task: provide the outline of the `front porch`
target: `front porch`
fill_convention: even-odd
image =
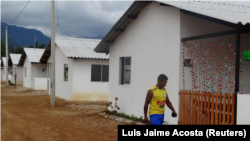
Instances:
[[[225,26],[230,26],[231,30],[194,36],[191,30],[189,37],[182,38],[181,56],[182,60],[181,64],[182,68],[180,79],[179,106],[179,118],[178,125],[234,125],[238,122],[237,118],[240,119],[245,116],[243,111],[249,112],[250,105],[242,101],[246,96],[250,94],[250,61],[244,57],[244,51],[250,50],[250,25],[243,25],[228,23],[226,24],[220,20],[213,19],[213,22]],[[209,21],[209,19],[204,16],[199,17]],[[250,124],[250,121],[244,120],[245,124]],[[219,27],[213,26],[219,29]]]

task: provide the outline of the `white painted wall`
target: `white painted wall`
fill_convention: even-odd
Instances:
[[[6,81],[6,67],[4,67],[3,70],[3,81]]]
[[[75,100],[82,100],[101,101],[107,101],[108,96],[109,82],[91,82],[91,65],[109,65],[109,61],[107,60],[97,60],[83,59],[73,60],[73,95],[72,99]]]
[[[49,57],[49,59],[47,61],[47,78],[46,76],[47,80],[47,92],[50,96],[51,90],[51,72],[52,74],[51,69],[51,57]]]
[[[152,2],[151,4],[147,5],[136,20],[132,22],[130,26],[127,28],[125,33],[121,34],[114,44],[110,48],[110,70],[109,74],[110,78],[109,91],[109,101],[115,102],[115,97],[119,97],[118,106],[120,106],[121,110],[120,112],[124,112],[129,115],[133,114],[138,117],[143,116],[143,109],[146,96],[148,90],[157,83],[157,77],[163,73],[167,75],[169,79],[167,86],[168,95],[176,111],[178,111],[179,74],[180,50],[180,12],[177,8],[162,6],[156,2]],[[119,61],[120,57],[124,57],[127,56],[131,56],[131,84],[127,85],[119,85]],[[177,124],[178,118],[171,118],[171,112],[166,106],[165,118],[163,119],[171,124]]]
[[[32,79],[32,73],[31,64],[27,57],[26,56],[23,66],[23,86],[28,88],[32,88],[32,82],[33,84]],[[26,77],[25,74],[25,67],[26,69]]]
[[[16,67],[17,79],[16,77],[17,84],[23,84],[23,66],[18,66]]]
[[[47,90],[47,77],[46,79],[47,73],[47,65],[45,64],[33,64],[33,65],[35,69],[34,85],[34,89],[37,90]]]
[[[3,81],[6,81],[6,67],[2,68],[4,69],[3,74]],[[11,77],[9,74],[11,74],[9,72],[12,68],[10,65],[8,68],[8,72],[7,70],[8,74],[8,78],[10,81]]]
[[[14,76],[16,71],[17,76],[16,81],[16,83],[22,85],[23,83],[23,66],[21,66],[13,65],[13,75],[11,75],[11,81],[14,85],[15,81],[15,77]]]
[[[198,18],[182,13],[181,14],[181,38],[190,37],[194,36],[201,35],[223,31],[231,30],[231,28],[225,26],[212,22]],[[186,86],[185,86],[187,90],[191,90],[192,84],[193,83],[188,83],[192,81],[191,75],[190,68],[188,68],[184,67],[185,82]],[[182,76],[182,64],[183,66],[182,57],[180,60],[180,76]],[[180,89],[183,89],[183,77],[180,77]],[[181,43],[181,56],[183,52],[182,51],[183,43]],[[185,58],[188,59],[190,58]]]
[[[3,73],[4,69],[2,68],[0,68],[0,81],[3,81]]]
[[[250,93],[246,94],[238,94],[237,97],[237,119],[236,124],[239,125],[243,124],[244,125],[250,125],[250,111],[249,113],[250,105],[250,101],[249,103],[250,97]]]
[[[242,77],[243,83],[243,95],[238,95],[237,104],[237,123],[240,124],[249,124],[250,122],[249,123],[250,115],[245,111],[249,111],[250,107],[249,103],[250,97],[249,98],[250,90],[250,62],[248,61],[244,61],[243,56],[243,51],[247,50],[247,48],[250,44],[250,36],[245,34],[241,34],[241,55],[240,53],[241,59],[243,75]],[[195,18],[191,16],[183,14],[181,14],[181,36],[183,37],[187,37],[205,34],[229,30],[232,28],[224,27],[224,26],[213,23],[208,22],[201,19]],[[185,68],[185,79],[186,89],[191,89],[191,81],[192,81],[191,77],[190,68]],[[183,77],[182,76],[182,60],[181,58],[180,67],[180,88],[182,89],[183,88],[182,81]],[[231,37],[235,39],[233,34],[229,36],[227,36],[210,39],[207,39],[207,41],[214,40],[218,40],[218,38],[226,39],[226,38],[231,36]],[[225,85],[224,81],[222,85]]]
[[[242,76],[240,78],[240,83],[242,79],[243,82],[240,85],[240,86],[243,85],[243,92],[241,93],[246,94],[250,94],[250,61],[246,61],[244,60],[244,56],[243,52],[247,50],[249,50],[250,42],[250,35],[248,34],[241,34],[241,52],[240,56],[242,65]],[[250,99],[249,100],[250,102]]]
[[[72,90],[73,76],[72,72],[73,68],[73,61],[72,59],[68,59],[58,47],[56,45],[55,52],[55,65],[56,65],[55,69],[56,73],[55,86],[55,96],[68,100],[71,100],[72,98]],[[68,64],[68,72],[69,78],[68,76],[68,81],[64,81],[64,64]]]

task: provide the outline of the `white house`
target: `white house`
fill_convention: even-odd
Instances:
[[[107,101],[108,97],[109,77],[109,55],[97,53],[93,51],[93,50],[100,41],[96,39],[70,38],[66,37],[56,37],[55,41],[56,45],[55,50],[55,96],[68,100],[77,100],[100,101]],[[47,75],[47,90],[50,95],[51,88],[51,54],[50,42],[40,60],[41,63],[47,63],[48,74]]]
[[[11,83],[15,84],[15,80],[16,82],[16,84],[22,85],[23,83],[23,66],[19,66],[18,64],[21,57],[21,54],[9,54],[9,58],[11,62],[12,68],[12,70],[10,72],[11,75],[9,76],[11,76],[10,81],[11,79]],[[16,81],[15,78],[15,73],[16,75]]]
[[[0,81],[3,81],[3,70],[4,70],[2,66],[1,67],[2,61],[1,59],[0,62]]]
[[[0,80],[5,81],[6,81],[6,57],[2,57],[1,62],[1,67],[2,73],[1,71],[2,79]],[[11,64],[9,59],[8,64],[8,72],[7,70],[8,74],[8,78],[10,81],[11,77],[10,70],[12,69]]]
[[[114,103],[115,97],[119,97],[118,104],[122,112],[139,117],[144,117],[144,113],[143,109],[147,91],[157,83],[157,78],[159,74],[166,74],[169,79],[166,88],[171,102],[179,115],[179,106],[180,102],[179,95],[180,90],[198,90],[226,92],[231,93],[240,92],[238,100],[247,98],[249,102],[250,86],[250,62],[243,59],[243,51],[247,50],[247,46],[250,44],[249,35],[250,27],[245,24],[250,22],[249,18],[243,13],[234,13],[237,8],[242,9],[236,5],[229,5],[218,2],[200,2],[196,1],[192,2],[172,2],[168,1],[160,2],[156,1],[150,2],[135,1],[128,9],[96,47],[95,51],[101,53],[106,53],[110,55],[109,88],[109,100]],[[249,111],[250,105],[246,102],[244,103],[235,101],[237,104],[237,124],[241,118],[241,123],[250,124],[250,115],[246,116],[243,111]],[[171,124],[178,124],[178,118],[172,118],[170,110],[166,107],[166,114],[164,120]],[[220,52],[218,60],[214,60],[214,57],[207,56],[207,63],[205,55],[210,55],[211,51],[216,54]],[[219,48],[219,52],[214,49],[215,43],[222,43],[224,48]],[[190,58],[194,67],[184,67],[184,61],[188,63]],[[215,74],[216,69],[222,70],[226,72],[217,72],[221,74]],[[228,58],[235,59],[235,62],[224,60]],[[227,51],[222,49],[227,47],[232,47]],[[219,65],[215,63],[213,61],[220,61]],[[232,74],[229,81],[228,73]],[[204,63],[203,67],[197,65]],[[248,7],[245,12],[250,12]],[[220,82],[219,78],[225,80]],[[208,71],[213,66],[212,71]],[[222,83],[223,88],[219,87]],[[203,70],[205,75],[201,74]],[[216,78],[216,84],[213,83]],[[242,24],[238,24],[239,20]],[[244,90],[242,87],[244,82]],[[223,42],[227,43],[226,46]]]
[[[47,72],[46,64],[43,64],[39,62],[40,59],[45,50],[45,49],[24,48],[23,48],[23,52],[22,54],[19,62],[18,65],[23,66],[23,86],[29,88],[36,90],[46,90],[47,88],[46,76]]]

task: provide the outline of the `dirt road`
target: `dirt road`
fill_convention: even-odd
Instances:
[[[50,96],[40,91],[35,91],[27,89],[18,85],[16,89],[12,86],[6,86],[5,83],[1,83],[1,141],[71,141],[95,141],[99,140],[106,141],[117,141],[117,136],[118,123],[115,121],[109,119],[105,119],[97,114],[99,112],[105,109],[105,102],[69,102],[62,99],[56,98],[56,106],[51,108],[50,103]]]

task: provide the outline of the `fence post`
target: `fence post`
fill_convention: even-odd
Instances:
[[[212,100],[211,105],[212,103],[211,108],[212,106],[211,111],[211,125],[214,125],[214,93],[212,91]]]
[[[206,109],[207,105],[207,93],[205,90],[204,95],[204,111],[203,109],[204,117],[203,124],[206,125],[206,120],[207,114],[206,110],[207,112],[207,107]]]
[[[198,107],[197,112],[197,125],[201,124],[199,123],[200,121],[200,117],[199,119],[200,113],[200,91],[198,91],[198,99],[197,100],[198,104],[197,109]]]
[[[188,92],[188,90],[186,90],[185,93],[185,125],[187,125],[187,118],[188,120],[187,115],[187,111],[188,107],[187,103],[188,97],[187,98]]]
[[[210,99],[211,95],[211,93],[209,91],[207,94],[208,100],[207,113],[207,125],[210,125],[210,103],[211,99],[210,101],[211,97]]]
[[[226,94],[224,92],[223,99],[223,123],[221,124],[225,125],[225,121],[226,117],[225,112],[226,114]]]
[[[235,111],[235,92],[232,96],[232,110],[231,114],[232,112],[231,117],[231,125],[232,125],[236,124],[234,123]]]
[[[194,108],[193,109],[194,105],[193,102],[194,104],[194,95],[193,97],[194,90],[192,90],[191,99],[191,123],[189,124],[193,125],[193,110]]]
[[[219,93],[216,93],[216,99],[215,112],[215,125],[218,125],[218,97]]]
[[[231,103],[231,99],[230,101],[231,96],[230,95],[232,94],[227,94],[228,101],[227,106],[227,125],[230,125],[230,111]]]
[[[180,102],[179,107],[179,115],[180,113],[179,118],[179,125],[181,125],[181,121],[182,113],[181,115],[182,102],[182,90],[180,90],[179,95],[180,99],[179,104]]]
[[[223,97],[222,99],[222,93],[220,91],[219,102],[220,100],[219,109],[219,125],[221,125],[222,119],[222,101]]]
[[[197,117],[197,91],[195,91],[194,95],[195,93],[194,104],[194,125],[197,125],[197,119],[196,121]]]
[[[191,107],[191,90],[189,90],[188,93],[188,111],[187,116],[188,114],[187,118],[188,116],[188,125],[190,125],[191,119],[191,113],[190,115]]]
[[[184,98],[185,94],[185,90],[183,90],[182,93],[182,114],[181,112],[182,116],[182,125],[184,125],[184,115],[185,117],[184,112],[184,104],[185,96]]]

